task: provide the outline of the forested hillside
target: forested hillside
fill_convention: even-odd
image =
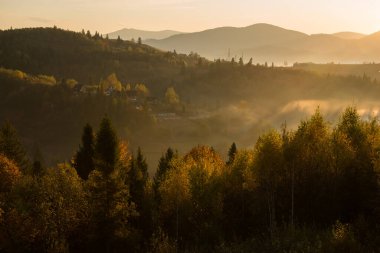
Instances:
[[[92,84],[97,84],[101,78],[105,78],[111,73],[115,72],[122,81],[138,82],[147,83],[152,86],[158,82],[165,80],[168,86],[172,76],[175,76],[183,65],[190,66],[198,63],[198,56],[190,57],[167,52],[163,52],[148,46],[135,42],[103,38],[99,33],[92,34],[88,32],[77,33],[56,28],[33,28],[29,29],[6,30],[0,32],[0,66],[12,69],[18,69],[33,74],[45,74],[55,76],[58,81],[64,78],[73,78],[81,83]]]
[[[198,144],[209,144],[226,157],[226,147],[234,140],[242,147],[251,147],[261,133],[270,127],[279,126],[286,121],[290,128],[294,128],[299,120],[309,115],[319,105],[329,121],[335,121],[345,107],[355,105],[365,118],[378,110],[379,83],[370,76],[361,74],[361,70],[348,70],[338,75],[328,72],[312,73],[302,69],[277,67],[270,64],[258,65],[237,59],[230,61],[207,61],[195,53],[183,55],[172,52],[163,52],[137,42],[107,39],[98,34],[76,33],[55,28],[38,28],[0,31],[0,80],[0,122],[8,121],[16,126],[29,153],[33,154],[37,149],[46,156],[47,164],[52,165],[73,155],[77,146],[81,127],[87,123],[97,125],[105,115],[109,117],[122,137],[128,139],[133,150],[140,146],[149,155],[148,162],[153,172],[160,155],[170,145],[183,152]]]

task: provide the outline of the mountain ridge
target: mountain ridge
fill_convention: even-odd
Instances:
[[[158,31],[142,30],[131,28],[125,28],[118,30],[107,34],[111,39],[115,39],[119,36],[125,40],[138,39],[139,37],[143,39],[143,40],[150,39],[163,39],[171,36],[177,34],[182,34],[183,32],[172,30],[167,29]]]
[[[196,52],[205,57],[211,60],[220,58],[225,59],[230,59],[237,55],[243,55],[248,59],[252,57],[256,61],[262,63],[268,61],[279,63],[286,61],[293,62],[313,62],[322,63],[333,62],[358,63],[372,61],[380,61],[380,32],[367,35],[350,32],[340,32],[332,34],[308,34],[265,23],[259,23],[244,27],[235,27],[227,26],[214,28],[192,33],[178,34],[162,39],[150,39],[145,41],[147,44],[160,49],[170,51],[176,50],[177,52],[184,53]],[[276,48],[276,55],[267,49],[271,47]],[[262,52],[260,48],[266,48]]]

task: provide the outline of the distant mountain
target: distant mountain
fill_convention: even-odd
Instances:
[[[148,40],[146,43],[155,47],[166,50],[176,50],[180,52],[187,53],[191,51],[196,52],[203,56],[210,58],[228,58],[228,51],[230,50],[230,56],[233,57],[235,53],[241,55],[245,49],[266,46],[273,44],[278,44],[285,43],[307,37],[306,34],[294,31],[288,30],[268,24],[256,24],[251,26],[241,28],[231,27],[223,27],[192,33],[176,35],[170,37],[162,40]]]
[[[351,32],[341,32],[332,34],[333,35],[336,37],[343,39],[350,39],[348,40],[360,39],[366,36],[367,35],[359,33]]]
[[[182,34],[182,32],[174,31],[170,30],[156,31],[147,31],[143,30],[131,29],[124,28],[124,29],[119,30],[108,34],[109,38],[114,39],[115,39],[119,36],[123,39],[125,40],[129,40],[133,39],[137,40],[140,36],[143,40],[152,39],[162,39],[178,34]]]
[[[273,62],[277,64],[300,62],[314,62],[321,63],[326,62],[359,63],[371,61],[380,61],[380,33],[367,36],[355,33],[347,32],[332,34],[319,34],[309,35],[302,33],[267,24],[256,24],[251,26],[241,28],[231,27],[223,27],[192,33],[175,35],[165,39],[157,40],[147,40],[146,43],[157,48],[170,51],[175,50],[178,52],[185,53],[195,52],[212,60],[218,58],[227,59],[243,57],[245,61],[252,57],[254,62]]]

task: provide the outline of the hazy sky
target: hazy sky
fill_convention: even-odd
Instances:
[[[83,28],[102,33],[108,33],[125,27],[150,30],[170,29],[188,32],[223,26],[245,26],[257,23],[268,23],[307,33],[329,33],[341,31],[352,31],[366,33],[372,33],[380,30],[380,0],[0,0],[0,29],[16,28],[21,27],[50,26],[56,25],[62,28],[79,31]]]

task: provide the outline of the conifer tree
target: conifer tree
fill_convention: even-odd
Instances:
[[[146,161],[142,154],[140,147],[138,148],[137,157],[135,158],[132,157],[130,164],[129,173],[128,177],[130,189],[131,199],[137,206],[138,210],[143,201],[144,194],[145,188],[148,178],[148,169]]]
[[[235,158],[235,156],[237,152],[237,148],[235,142],[233,142],[228,152],[228,159],[227,163],[228,165],[232,164]]]
[[[98,132],[96,137],[95,150],[95,164],[96,168],[102,172],[105,176],[109,176],[115,169],[117,165],[118,159],[118,139],[109,119],[105,117],[100,124],[100,128]]]
[[[161,182],[164,179],[165,175],[169,169],[170,167],[170,163],[175,156],[175,154],[171,148],[169,147],[167,150],[165,155],[162,155],[162,157],[160,159],[156,173],[154,177],[154,190],[157,198],[158,193],[158,189]]]
[[[244,64],[242,56],[240,59],[239,57],[239,65],[241,66],[245,65]]]
[[[76,154],[74,160],[74,166],[77,171],[78,175],[83,179],[86,180],[91,171],[95,170],[94,161],[94,136],[92,127],[88,124],[87,123],[83,130],[82,139],[82,144]]]

